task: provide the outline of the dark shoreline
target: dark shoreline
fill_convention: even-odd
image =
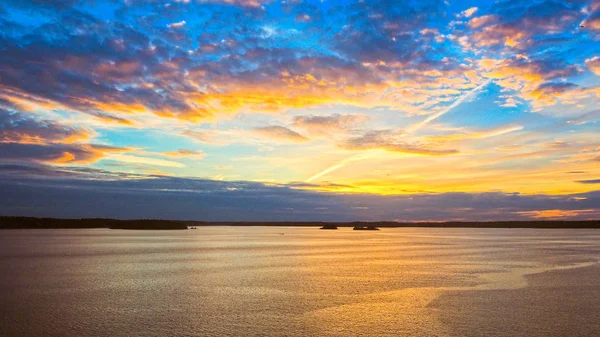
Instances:
[[[45,218],[0,216],[0,229],[12,229],[95,228],[127,229],[136,230],[146,229],[165,230],[171,230],[186,229],[190,226],[198,227],[205,226],[276,226],[299,227],[321,227],[327,225],[340,227],[373,226],[384,228],[428,227],[433,228],[508,228],[573,229],[600,229],[600,220],[578,221],[505,221],[483,222],[394,222],[390,221],[374,222],[223,222],[189,221],[148,219],[126,220],[94,218],[72,219]]]

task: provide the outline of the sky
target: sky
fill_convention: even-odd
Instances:
[[[225,221],[342,221],[367,220],[426,221],[600,219],[600,0],[546,1],[414,1],[368,0],[357,1],[183,0],[162,1],[142,0],[19,0],[0,2],[0,215],[70,217],[162,218]]]

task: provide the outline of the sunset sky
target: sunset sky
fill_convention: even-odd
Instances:
[[[0,214],[72,217],[169,218],[208,220],[396,220],[401,221],[571,219],[600,219],[600,1],[397,1],[127,0],[123,1],[21,0],[0,2]]]

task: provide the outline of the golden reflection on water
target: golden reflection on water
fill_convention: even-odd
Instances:
[[[0,267],[11,272],[11,278],[0,278],[0,291],[5,307],[13,308],[5,318],[16,323],[9,327],[14,334],[28,335],[63,336],[65,331],[71,331],[73,336],[119,335],[268,336],[452,336],[456,323],[468,327],[471,322],[454,318],[448,321],[448,308],[438,300],[450,291],[468,293],[473,290],[518,289],[528,286],[525,275],[549,270],[590,266],[596,264],[600,237],[595,231],[435,229],[385,229],[375,232],[359,232],[346,228],[335,231],[323,231],[313,228],[259,227],[255,228],[201,227],[194,231],[173,232],[89,230],[43,231],[13,231],[0,237]],[[23,306],[22,298],[27,298],[35,313]],[[479,314],[464,307],[465,317]],[[55,320],[55,317],[71,317],[68,321]]]
[[[403,230],[401,234],[397,232],[353,232],[346,229],[341,229],[325,239],[311,235],[300,236],[310,249],[296,256],[299,265],[310,264],[312,268],[305,279],[318,294],[326,294],[324,307],[306,312],[303,316],[305,321],[317,328],[319,335],[376,335],[445,336],[450,334],[437,317],[438,308],[430,305],[444,290],[503,289],[517,289],[528,285],[524,275],[556,269],[584,267],[594,265],[597,261],[571,264],[563,267],[543,265],[542,261],[522,261],[518,259],[496,260],[503,255],[510,255],[511,242],[501,242],[501,237],[461,235],[423,235],[422,230]],[[522,239],[512,237],[513,244],[523,243]],[[565,241],[565,243],[580,244],[576,241]]]

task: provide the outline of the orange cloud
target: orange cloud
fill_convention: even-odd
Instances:
[[[85,164],[95,162],[103,158],[110,153],[121,152],[126,151],[126,149],[108,146],[84,144],[75,146],[72,150],[67,149],[60,151],[60,154],[55,157],[48,160],[41,159],[41,161],[47,161],[59,164]]]
[[[554,219],[569,218],[576,217],[582,215],[588,215],[590,219],[594,218],[600,214],[600,211],[593,209],[571,210],[552,209],[547,210],[543,210],[525,211],[515,212],[517,214],[536,219]]]
[[[187,158],[200,159],[204,158],[206,154],[202,151],[197,150],[179,149],[178,150],[166,152],[162,152],[161,154],[167,157],[176,158]]]
[[[86,144],[31,144],[9,143],[0,143],[0,159],[10,161],[19,161],[36,162],[60,164],[88,164],[99,160],[111,153],[127,151],[128,149],[102,145]]]

